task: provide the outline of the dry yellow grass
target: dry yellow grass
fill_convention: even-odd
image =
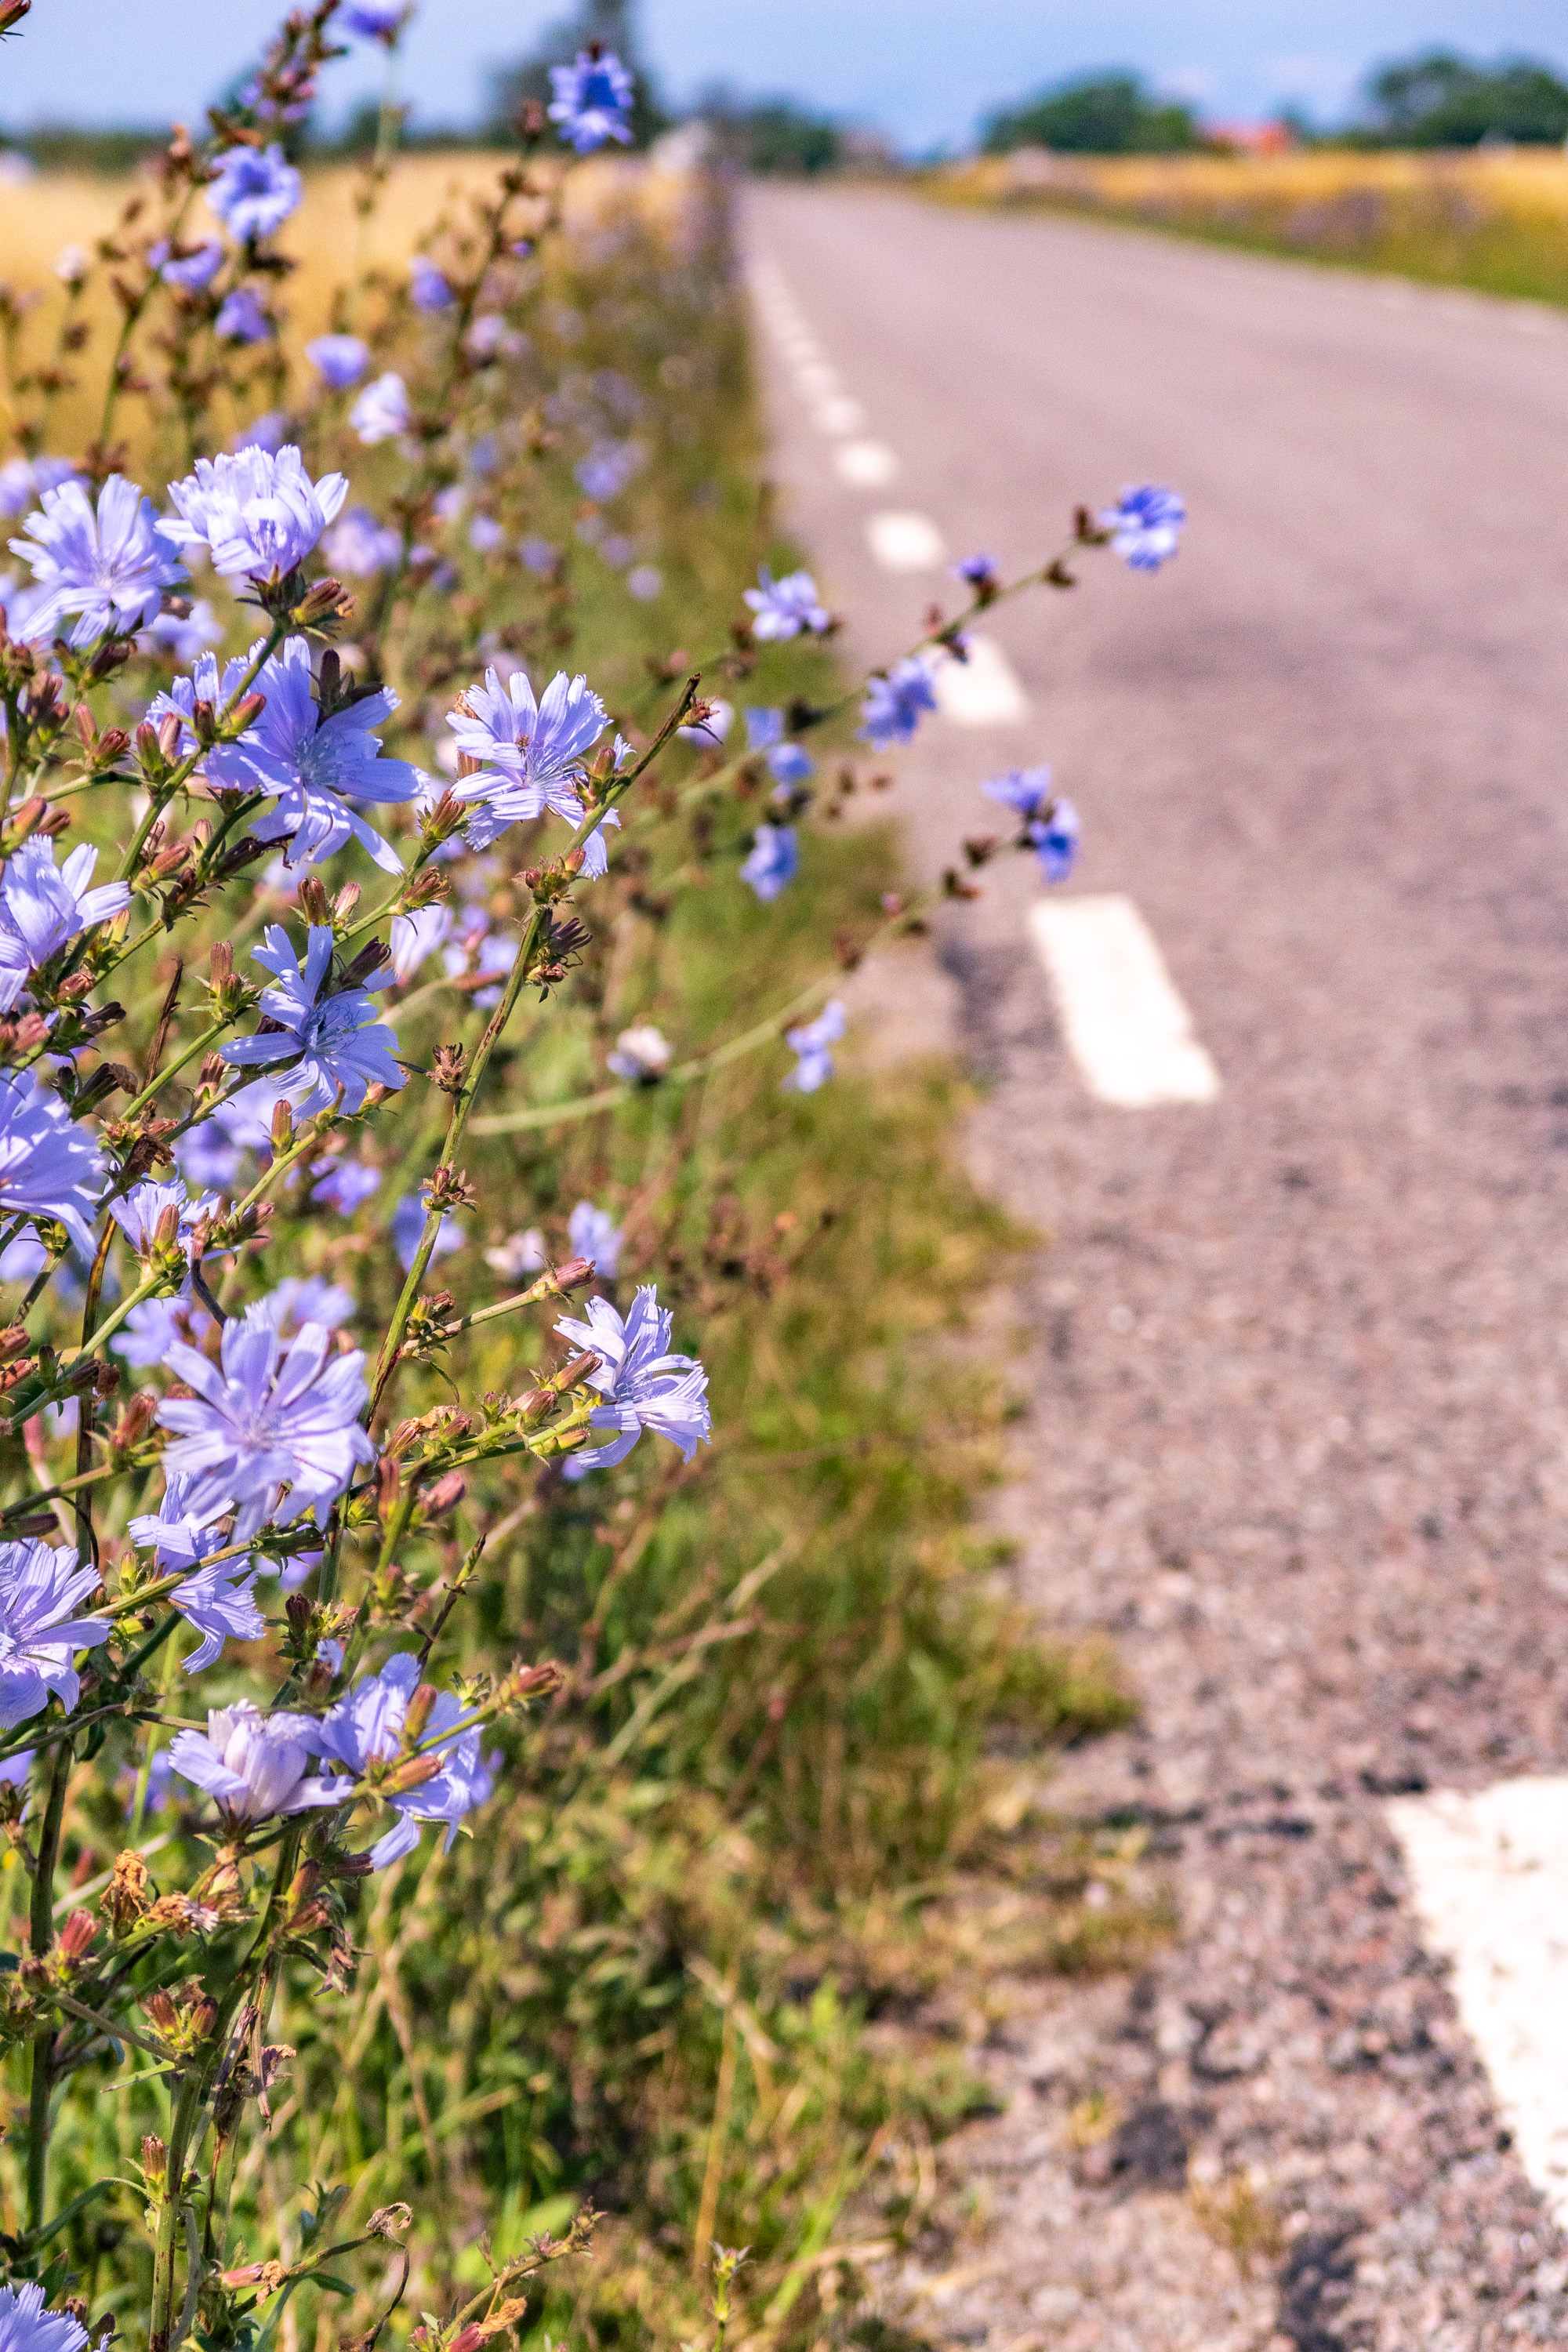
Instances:
[[[303,343],[330,326],[334,297],[369,268],[401,279],[409,256],[444,215],[458,230],[471,219],[474,202],[489,198],[508,159],[503,153],[453,152],[401,158],[382,187],[372,217],[362,221],[355,202],[365,183],[358,166],[335,165],[307,171],[302,204],[276,243],[298,266],[277,297],[286,318],[284,350],[296,361]],[[26,322],[32,355],[46,351],[66,299],[55,266],[61,250],[75,244],[93,252],[99,240],[112,232],[132,188],[146,185],[151,202],[139,227],[156,216],[154,184],[149,180],[41,173],[25,184],[0,186],[0,277],[16,294],[41,298]],[[569,174],[564,215],[568,229],[582,235],[618,206],[630,205],[660,234],[676,236],[689,208],[690,183],[679,175],[620,158],[576,167]],[[104,372],[119,320],[103,269],[90,280],[81,313],[92,326],[91,341],[74,369],[79,386],[61,395],[50,422],[49,446],[69,455],[84,447],[96,430]],[[199,197],[191,209],[185,234],[193,238],[216,232],[216,225]],[[130,402],[116,425],[137,450],[142,437],[135,402]],[[0,443],[15,428],[0,404]],[[517,215],[520,232],[531,226],[526,204]]]
[[[1224,241],[1568,303],[1568,155],[1554,148],[1515,151],[1365,153],[1329,149],[1258,160],[1217,155],[1099,157],[1051,155],[1027,149],[1012,157],[982,159],[931,177],[931,192],[955,202],[1041,205],[1095,212]]]

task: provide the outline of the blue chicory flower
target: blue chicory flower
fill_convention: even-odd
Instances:
[[[662,1077],[672,1061],[673,1049],[660,1030],[652,1024],[630,1027],[618,1034],[616,1051],[606,1056],[607,1066],[614,1075],[629,1084],[653,1084]]]
[[[340,1215],[350,1216],[380,1188],[381,1171],[355,1160],[325,1158],[311,1163],[310,1174],[319,1180],[311,1186],[310,1199]]]
[[[29,1075],[0,1072],[0,1218],[58,1222],[65,1225],[73,1241],[89,1257],[96,1246],[91,1223],[103,1178],[103,1159],[90,1137],[73,1122],[59,1097],[38,1087]]]
[[[546,576],[552,572],[558,561],[559,551],[551,541],[536,536],[525,536],[519,543],[518,552],[526,568],[537,576]]]
[[[394,917],[389,929],[394,977],[400,985],[406,982],[435,950],[442,945],[452,927],[452,913],[447,906],[436,904]]]
[[[115,1352],[134,1367],[163,1365],[171,1343],[198,1344],[214,1319],[191,1298],[151,1298],[132,1308],[110,1343]]]
[[[425,255],[415,255],[408,264],[411,280],[410,298],[415,308],[427,313],[439,312],[452,306],[456,299],[449,284],[441,269]]]
[[[468,535],[470,547],[476,551],[484,554],[493,553],[505,543],[506,534],[502,525],[492,516],[481,513],[474,517],[470,522]]]
[[[396,564],[403,551],[403,536],[395,525],[381,525],[367,508],[358,506],[348,508],[322,541],[322,555],[335,574],[343,577],[366,577]]]
[[[988,552],[979,551],[952,567],[952,576],[968,585],[980,596],[994,591],[998,584],[997,566]]]
[[[297,446],[288,443],[275,452],[256,445],[196,461],[194,473],[168,488],[180,520],[162,525],[165,535],[187,546],[205,545],[220,575],[282,579],[304,562],[342,508],[349,491],[346,478],[333,472],[312,484]]]
[[[578,52],[573,63],[551,68],[553,98],[547,112],[563,138],[580,155],[593,151],[611,141],[630,143],[630,117],[634,90],[633,79],[616,53],[596,46]]]
[[[80,845],[57,870],[52,839],[34,835],[11,855],[0,874],[0,1011],[10,1011],[30,976],[87,929],[111,919],[131,904],[129,886],[119,881],[90,887],[99,852],[89,845]]]
[[[1178,551],[1180,530],[1186,520],[1186,506],[1179,494],[1151,483],[1124,488],[1116,506],[1100,512],[1099,524],[1111,533],[1111,547],[1133,570],[1153,572]]]
[[[884,751],[896,742],[912,739],[922,714],[937,709],[931,676],[923,663],[912,656],[896,663],[887,675],[871,677],[862,707],[862,736],[877,751]]]
[[[763,822],[756,826],[753,846],[740,868],[740,877],[764,904],[773,901],[796,875],[799,867],[799,854],[795,828]]]
[[[422,1240],[428,1214],[428,1204],[419,1193],[406,1195],[397,1203],[388,1228],[397,1255],[405,1273],[412,1267]],[[446,1213],[437,1230],[429,1262],[431,1265],[465,1246],[465,1234],[457,1216]]]
[[[257,1067],[287,1061],[294,1066],[283,1076],[283,1095],[302,1113],[331,1107],[342,1088],[344,1109],[359,1111],[373,1083],[400,1090],[406,1079],[395,1056],[395,1033],[376,1020],[376,1008],[364,988],[348,987],[322,995],[332,961],[333,935],[330,925],[310,926],[304,966],[281,926],[268,925],[264,947],[254,951],[254,959],[275,975],[275,983],[262,991],[258,1005],[278,1029],[233,1040],[220,1048],[221,1057],[234,1066]]]
[[[455,1695],[444,1692],[436,1697],[418,1744],[424,1753],[440,1757],[441,1769],[414,1789],[385,1795],[382,1800],[400,1819],[370,1850],[372,1866],[379,1870],[415,1850],[423,1822],[445,1824],[444,1850],[449,1850],[461,1819],[491,1796],[494,1764],[481,1756],[479,1728],[458,1731],[466,1711]],[[374,1762],[394,1760],[401,1751],[409,1704],[421,1682],[418,1654],[405,1651],[395,1655],[376,1676],[364,1676],[331,1707],[319,1727],[320,1750],[353,1781],[361,1780]]]
[[[214,323],[214,331],[219,340],[247,346],[268,339],[274,333],[274,324],[253,289],[242,285],[229,293],[220,307]]]
[[[68,481],[79,478],[71,461],[44,455],[33,459],[19,456],[0,466],[0,516],[10,518],[23,514],[47,490],[57,488]]]
[[[96,1562],[79,1563],[75,1545],[54,1548],[42,1540],[0,1542],[0,1730],[9,1730],[44,1710],[54,1694],[68,1715],[77,1704],[80,1684],[73,1664],[75,1652],[106,1641],[112,1629],[111,1620],[75,1614],[79,1604],[100,1582]]]
[[[82,2352],[88,2342],[88,2329],[71,2314],[45,2311],[45,2289],[41,2284],[25,2283],[15,2287],[0,2287],[0,2352]]]
[[[168,1749],[172,1769],[212,1796],[229,1824],[236,1827],[339,1801],[333,1784],[308,1775],[310,1755],[319,1748],[321,1726],[310,1716],[283,1711],[263,1716],[252,1701],[243,1699],[226,1708],[209,1709],[207,1733],[181,1729]]]
[[[536,819],[549,809],[576,825],[584,812],[574,785],[588,753],[608,721],[605,705],[587,687],[586,678],[557,674],[537,702],[526,673],[517,670],[504,690],[494,668],[487,670],[484,685],[468,687],[448,720],[460,751],[481,761],[479,770],[453,785],[454,797],[470,806],[467,835],[473,847],[484,849],[513,823]]]
[[[1045,880],[1051,884],[1068,879],[1077,857],[1081,827],[1072,802],[1051,794],[1051,768],[1043,766],[1027,770],[1014,770],[987,782],[982,788],[987,796],[1017,813],[1026,839],[1037,854]]]
[[[663,575],[657,567],[650,564],[635,565],[626,577],[626,592],[637,601],[646,603],[654,601],[663,591]]]
[[[226,1550],[231,1539],[222,1526],[230,1507],[225,1499],[216,1510],[209,1506],[199,1515],[193,1511],[190,1481],[176,1475],[168,1477],[160,1510],[131,1518],[128,1528],[130,1538],[141,1549],[154,1549],[154,1566],[160,1577],[183,1572],[183,1580],[169,1595],[170,1604],[205,1636],[199,1647],[183,1662],[185,1673],[197,1673],[220,1658],[226,1638],[252,1642],[264,1636],[267,1623],[252,1597],[260,1570],[252,1567],[249,1556],[237,1554],[208,1563],[211,1553]]]
[[[26,559],[45,595],[26,622],[28,642],[43,642],[57,634],[67,616],[77,616],[69,639],[72,647],[86,646],[109,631],[125,635],[143,626],[160,612],[163,592],[187,578],[174,542],[178,533],[160,520],[140,487],[115,474],[103,483],[95,509],[83,485],[73,478],[40,494],[40,509],[26,517],[25,537],[9,541],[12,551]]]
[[[365,385],[349,412],[349,422],[363,446],[374,446],[408,432],[413,415],[405,383],[399,374],[390,370]]]
[[[409,762],[383,757],[377,733],[399,705],[395,692],[384,687],[320,720],[308,646],[301,637],[290,637],[258,672],[254,688],[266,698],[266,709],[237,742],[209,751],[203,766],[212,785],[274,796],[277,805],[252,827],[261,841],[288,841],[286,866],[310,865],[336,854],[353,836],[384,871],[400,875],[404,869],[395,849],[360,814],[356,803],[401,803],[411,801],[427,780]],[[197,743],[191,723],[197,698],[223,708],[266,641],[258,640],[245,656],[226,664],[221,675],[212,656],[198,658],[190,679],[177,679],[148,707],[152,724],[171,713],[182,719],[182,748],[188,753]]]
[[[163,282],[192,293],[205,290],[222,266],[225,249],[216,239],[207,239],[177,253],[168,239],[156,242],[148,253],[149,265],[156,270]]]
[[[581,872],[584,880],[602,879],[608,870],[608,846],[605,835],[605,827],[620,829],[621,819],[618,810],[610,808],[580,844],[584,860]]]
[[[759,567],[759,587],[744,591],[744,599],[755,616],[752,625],[752,635],[760,641],[784,640],[803,633],[824,633],[831,625],[831,615],[823,605],[813,577],[802,569],[775,582],[767,566]]]
[[[229,447],[235,455],[249,449],[258,449],[269,454],[277,454],[284,444],[288,426],[286,412],[275,410],[260,414],[236,436]]]
[[[689,1462],[699,1444],[710,1442],[710,1413],[706,1393],[709,1379],[700,1360],[668,1351],[673,1315],[658,1307],[656,1286],[639,1286],[625,1319],[608,1300],[595,1296],[585,1304],[586,1321],[563,1317],[554,1328],[577,1349],[594,1352],[600,1361],[585,1381],[605,1401],[592,1412],[591,1427],[617,1433],[605,1444],[582,1449],[570,1457],[579,1470],[615,1466],[631,1452],[645,1428],[671,1439]]]
[[[643,464],[646,454],[638,444],[629,441],[605,441],[596,444],[574,468],[574,477],[585,496],[604,502],[617,496]]]
[[[222,643],[225,633],[207,600],[196,600],[186,615],[162,612],[149,624],[139,641],[140,650],[160,652],[177,665],[189,665],[202,653]]]
[[[584,1199],[576,1204],[568,1221],[568,1236],[572,1255],[589,1259],[602,1280],[613,1280],[617,1273],[623,1240],[622,1229],[616,1226],[608,1213]]]
[[[329,333],[314,339],[305,345],[305,353],[329,390],[344,390],[358,383],[370,362],[370,350],[361,338],[349,333]]]
[[[388,47],[393,46],[411,10],[407,0],[353,0],[353,5],[345,6],[338,21],[345,30],[361,37],[378,39]]]
[[[229,149],[221,158],[205,192],[207,205],[235,239],[243,242],[271,234],[296,210],[302,194],[301,174],[288,163],[281,147],[275,144],[263,151],[239,144]]]
[[[844,1036],[847,1025],[845,1009],[841,1002],[834,999],[814,1023],[786,1031],[785,1042],[798,1057],[796,1067],[782,1082],[785,1089],[806,1094],[814,1092],[833,1075],[834,1064],[829,1047]]]
[[[358,1468],[374,1462],[375,1450],[358,1420],[368,1401],[361,1350],[328,1356],[331,1335],[322,1325],[309,1323],[286,1344],[264,1300],[224,1324],[219,1364],[178,1341],[169,1349],[168,1368],[195,1393],[162,1402],[156,1417],[176,1438],[164,1454],[165,1472],[190,1478],[186,1508],[198,1516],[237,1506],[237,1538],[242,1541],[281,1510],[288,1524],[310,1512],[320,1527]]]
[[[245,1153],[270,1156],[271,1126],[278,1103],[284,1097],[280,1084],[261,1076],[216,1105],[197,1125],[177,1139],[173,1149],[186,1182],[199,1188],[226,1188],[234,1183]]]

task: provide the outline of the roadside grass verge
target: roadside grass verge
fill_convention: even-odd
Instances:
[[[737,878],[768,780],[681,808],[705,755],[683,750],[614,845],[611,880],[579,900],[595,934],[556,1000],[519,1018],[485,1108],[545,1114],[540,1125],[473,1139],[468,1172],[503,1213],[441,1266],[459,1313],[508,1292],[482,1253],[535,1225],[558,1260],[579,1199],[609,1210],[626,1237],[615,1297],[653,1278],[710,1373],[718,1442],[688,1466],[654,1444],[580,1483],[479,1463],[452,1519],[409,1538],[379,1630],[426,1629],[476,1535],[485,1535],[460,1667],[479,1676],[521,1657],[560,1659],[566,1685],[507,1746],[496,1798],[448,1854],[398,1864],[358,1891],[353,1937],[375,1960],[340,1999],[294,1982],[267,2030],[295,2054],[271,2130],[233,2189],[240,2239],[292,2254],[327,2183],[346,2192],[337,2230],[406,2199],[431,2254],[409,2284],[406,2313],[437,2308],[591,2197],[605,2212],[593,2263],[559,2273],[517,2330],[525,2340],[676,2347],[703,2328],[710,2242],[749,2246],[735,2334],[752,2345],[808,2345],[831,2329],[844,2245],[920,2227],[931,2144],[976,2097],[956,2059],[900,2059],[865,2028],[994,1969],[1110,1966],[1144,1948],[1152,1926],[1116,1839],[1041,1839],[1050,1754],[1126,1719],[1130,1708],[1104,1656],[1050,1643],[1006,1597],[1003,1556],[976,1529],[1009,1413],[1005,1373],[970,1328],[975,1309],[1030,1242],[973,1193],[953,1149],[966,1090],[942,1065],[844,1071],[809,1097],[782,1088],[792,1057],[776,1038],[684,1088],[654,1086],[589,1118],[548,1117],[603,1081],[605,1042],[630,1024],[656,1021],[684,1054],[763,1021],[876,925],[900,870],[891,828],[803,825],[801,879],[766,908]],[[640,601],[582,526],[596,518],[557,467],[506,526],[540,531],[565,553],[549,580],[468,550],[439,628],[385,637],[405,699],[387,748],[432,755],[452,693],[491,659],[584,670],[622,722],[648,733],[690,658],[732,698],[762,705],[837,690],[830,656],[772,649],[742,677],[721,670],[737,592],[762,560],[790,562],[769,520],[740,300],[721,226],[706,215],[656,229],[635,181],[557,276],[538,357],[634,409],[647,460],[613,518],[663,584]],[[289,1273],[354,1272],[366,1331],[382,1322],[399,1285],[384,1223],[433,1114],[429,1090],[409,1086],[376,1199],[347,1224],[289,1210]],[[129,2074],[60,2138],[58,2199],[128,2174],[143,2134],[167,2129],[167,2091]],[[453,1350],[464,1393],[520,1389],[563,1351],[543,1315],[482,1327]],[[69,2225],[71,2257],[95,2310],[133,2302],[139,2282],[110,2200]],[[412,1065],[484,1019],[433,982],[389,1001]],[[369,2326],[374,2306],[305,2289],[281,2315],[279,2352]],[[124,1830],[110,1793],[72,1803],[64,1857],[82,1882],[111,1859]],[[437,1410],[452,1392],[439,1360],[408,1380],[405,1411]],[[497,864],[490,911],[504,923],[526,835]],[[845,755],[819,754],[831,799]]]
[[[1023,155],[986,159],[922,175],[917,184],[934,200],[957,205],[1070,212],[1252,250],[1561,305],[1568,304],[1568,159],[1556,149],[1498,153],[1463,152],[1368,153],[1336,149],[1258,160],[1208,155],[1110,158]]]

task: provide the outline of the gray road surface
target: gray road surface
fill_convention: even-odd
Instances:
[[[959,215],[886,194],[759,191],[747,215],[751,251],[773,263],[900,473],[883,489],[847,488],[777,352],[760,338],[789,514],[865,659],[897,651],[934,586],[878,568],[864,527],[887,508],[925,513],[958,555],[980,545],[1019,569],[1050,550],[1073,503],[1151,477],[1184,491],[1193,520],[1182,557],[1152,581],[1089,562],[1080,591],[1009,608],[993,627],[1032,700],[1028,723],[984,734],[933,724],[906,761],[900,794],[916,863],[934,873],[963,831],[994,829],[975,787],[999,767],[1050,760],[1087,826],[1079,888],[1129,892],[1147,917],[1226,1084],[1217,1106],[1128,1114],[1091,1103],[1066,1055],[1024,919],[1037,885],[1022,859],[942,933],[969,1052],[992,1086],[977,1144],[997,1189],[1055,1235],[1022,1305],[1030,1339],[1012,1375],[1033,1400],[1016,1505],[1026,1590],[1053,1624],[1111,1630],[1143,1698],[1144,1722],[1076,1769],[1086,1804],[1139,1806],[1168,1857],[1184,1929],[1147,1981],[1052,1998],[995,2058],[1013,2105],[970,2143],[996,2207],[992,2264],[922,2305],[931,2333],[1000,2347],[1464,2347],[1568,2342],[1568,2263],[1500,2128],[1437,1966],[1422,1952],[1381,1801],[1391,1792],[1568,1767],[1568,559],[1561,496],[1568,439],[1568,325],[1531,311],[1043,217]],[[1246,2283],[1197,2228],[1181,2187],[1186,2156],[1225,2179],[1250,2171],[1285,2219],[1285,2252]],[[1113,2092],[1129,2124],[1089,2162],[1065,2148],[1061,2114],[1091,2088]]]

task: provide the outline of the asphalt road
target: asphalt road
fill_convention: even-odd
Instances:
[[[759,335],[787,511],[864,660],[899,651],[940,580],[884,571],[867,545],[868,517],[892,509],[929,517],[956,556],[984,546],[1007,572],[1050,552],[1074,504],[1149,478],[1181,488],[1193,517],[1182,556],[1152,580],[1088,562],[1079,590],[1006,608],[991,628],[1030,699],[1026,720],[982,731],[932,722],[904,762],[900,793],[915,864],[937,872],[963,832],[996,828],[975,788],[998,768],[1050,761],[1086,826],[1078,890],[1128,893],[1147,919],[1224,1083],[1217,1103],[1130,1113],[1092,1102],[1070,1062],[1025,919],[1038,885],[1023,859],[942,928],[942,956],[960,992],[963,1046],[990,1087],[974,1143],[990,1182],[1054,1237],[1022,1295],[1013,1382],[1032,1400],[1009,1515],[1024,1539],[1023,1586],[1052,1625],[1112,1632],[1145,1708],[1141,1726],[1072,1767],[1079,1802],[1134,1807],[1156,1832],[1183,1925],[1145,1980],[1045,1997],[994,2053],[1010,2112],[963,2143],[994,2208],[989,2256],[922,2305],[927,2332],[998,2347],[1461,2347],[1568,2342],[1568,2263],[1417,1926],[1385,1799],[1568,1767],[1568,548],[1559,507],[1568,438],[1568,323],[1532,310],[1038,216],[963,215],[885,194],[760,190],[748,201],[749,253],[774,269],[899,472],[881,488],[847,486],[777,344]],[[1284,2230],[1245,2280],[1198,2226],[1182,2172],[1254,2184]],[[1128,2120],[1087,2159],[1066,2144],[1062,2115],[1092,2091]]]

